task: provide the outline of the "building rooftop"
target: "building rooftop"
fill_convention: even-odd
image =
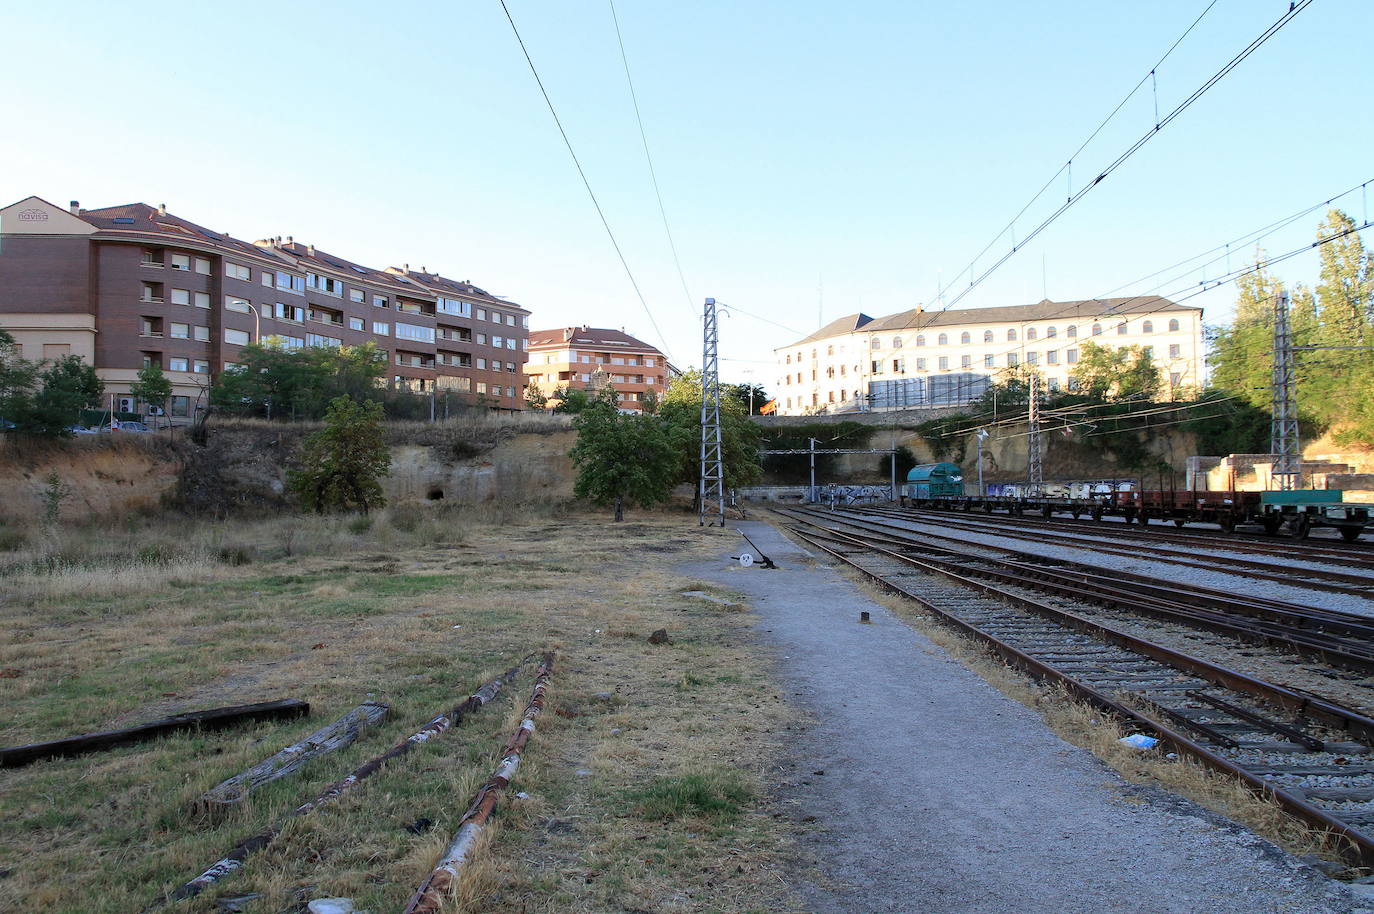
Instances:
[[[621,331],[607,328],[595,328],[584,326],[532,331],[529,338],[529,347],[532,351],[537,348],[560,347],[572,344],[589,347],[612,349],[639,350],[662,354],[657,348]]]
[[[917,308],[875,319],[859,313],[839,318],[799,341],[777,348],[784,349],[860,330],[870,332],[995,323],[1002,324],[1058,319],[1066,321],[1167,312],[1202,311],[1197,307],[1178,304],[1159,296],[1144,296],[1057,302],[1046,299],[1033,304],[985,308],[928,311]]]

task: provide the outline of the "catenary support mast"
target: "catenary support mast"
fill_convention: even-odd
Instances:
[[[703,320],[703,356],[701,376],[702,392],[699,505],[700,516],[699,524],[725,527],[722,444],[720,418],[720,392],[718,362],[718,332],[716,300],[708,297],[704,303]]]
[[[1275,297],[1274,314],[1274,346],[1272,391],[1271,452],[1274,456],[1272,475],[1280,490],[1293,490],[1301,487],[1301,452],[1297,417],[1294,366],[1294,353],[1290,322],[1290,300],[1287,292],[1281,292]]]
[[[1040,424],[1040,376],[1032,372],[1029,384],[1028,431],[1028,495],[1037,497],[1043,494],[1042,442]]]

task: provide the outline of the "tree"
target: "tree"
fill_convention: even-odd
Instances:
[[[559,401],[552,412],[563,414],[578,414],[585,410],[593,400],[586,390],[575,388],[558,387],[554,392],[551,398]]]
[[[1110,347],[1084,342],[1080,348],[1079,361],[1071,373],[1083,395],[1095,400],[1151,399],[1158,393],[1160,382],[1159,372],[1148,352],[1141,346]]]
[[[299,459],[302,469],[289,473],[290,486],[306,508],[317,512],[358,510],[365,514],[386,503],[380,481],[389,472],[390,455],[385,442],[381,423],[383,412],[381,404],[375,401],[357,402],[345,396],[339,396],[329,403],[325,418],[325,428],[307,438],[303,444]]]
[[[737,403],[745,413],[757,415],[760,408],[768,402],[769,398],[765,388],[761,385],[750,383],[726,384],[721,385],[722,400],[729,399]]]
[[[700,480],[701,468],[700,453],[702,397],[700,371],[691,369],[671,380],[656,412],[665,423],[679,455],[677,481],[694,485]],[[720,412],[724,484],[727,489],[755,484],[763,474],[758,449],[762,430],[747,416],[746,407],[733,398],[722,397]]]
[[[545,410],[548,406],[548,398],[532,377],[527,384],[524,396],[526,407],[532,410]]]
[[[150,407],[165,410],[166,404],[172,393],[172,385],[163,372],[159,364],[151,362],[139,370],[136,381],[131,387],[131,395],[143,401]]]
[[[321,418],[336,397],[345,396],[356,401],[379,401],[387,395],[380,383],[386,372],[386,355],[370,342],[358,347],[318,347],[290,350],[269,343],[264,345],[252,344],[240,349],[237,365],[223,372],[210,394],[211,405],[223,412],[242,415],[298,419]]]
[[[600,505],[613,504],[615,521],[622,521],[625,501],[646,508],[666,500],[676,480],[680,457],[664,425],[657,417],[620,413],[614,390],[606,388],[578,414],[573,423],[579,437],[570,454],[578,471],[573,493]]]
[[[0,329],[0,418],[17,424],[32,410],[32,397],[37,384],[37,367],[21,357],[20,350],[12,335]]]
[[[52,438],[63,438],[72,436],[70,427],[78,423],[82,409],[99,407],[102,398],[103,385],[92,366],[86,365],[79,356],[69,355],[59,358],[38,374],[41,388],[31,399],[31,406],[21,418],[14,419],[17,431]]]

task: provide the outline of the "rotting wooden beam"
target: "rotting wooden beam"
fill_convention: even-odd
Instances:
[[[496,697],[508,681],[514,678],[529,659],[525,658],[509,670],[488,682],[457,706],[436,716],[418,730],[399,742],[386,752],[366,762],[310,800],[297,807],[279,821],[242,840],[224,857],[207,868],[202,874],[149,904],[145,911],[155,908],[166,902],[194,897],[219,880],[243,867],[248,856],[270,845],[280,833],[287,820],[308,814],[334,800],[380,770],[388,762],[405,754],[415,747],[443,733]]]
[[[462,818],[454,838],[435,868],[407,903],[403,914],[437,914],[445,896],[456,884],[460,869],[468,858],[479,836],[496,807],[498,801],[517,771],[523,750],[534,731],[536,718],[542,713],[545,693],[552,673],[554,653],[545,653],[537,672],[531,699],[524,712],[520,725],[504,747],[501,760],[493,775],[476,793],[467,811]]]
[[[0,767],[18,767],[43,759],[78,755],[128,745],[186,729],[217,729],[249,721],[282,719],[306,715],[309,711],[309,703],[296,699],[284,699],[275,701],[190,712],[124,729],[91,733],[43,743],[0,749]]]
[[[211,810],[237,804],[259,787],[294,773],[312,759],[352,744],[361,733],[380,722],[389,712],[389,705],[377,702],[366,702],[350,711],[342,717],[244,771],[223,781],[200,796],[193,804],[197,808]]]

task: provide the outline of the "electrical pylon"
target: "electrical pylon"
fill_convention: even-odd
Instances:
[[[1301,453],[1296,404],[1294,368],[1294,354],[1290,323],[1290,304],[1288,292],[1281,292],[1275,297],[1274,314],[1274,344],[1272,392],[1271,452],[1274,456],[1272,475],[1280,490],[1293,490],[1301,487]]]
[[[1038,374],[1031,373],[1029,383],[1028,426],[1028,496],[1037,497],[1042,494],[1043,484],[1042,445],[1040,423],[1040,378]]]
[[[703,355],[701,376],[702,394],[700,462],[701,470],[699,494],[700,525],[725,526],[722,443],[720,417],[720,391],[718,365],[718,331],[716,302],[714,298],[706,298],[703,313]],[[708,525],[708,511],[713,515]]]

